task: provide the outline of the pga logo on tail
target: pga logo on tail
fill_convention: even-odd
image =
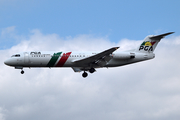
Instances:
[[[157,42],[154,42],[144,41],[139,48],[139,51],[143,50],[146,51],[153,51],[153,45]]]

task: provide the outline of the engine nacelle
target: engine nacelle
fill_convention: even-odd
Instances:
[[[126,52],[128,53],[117,53],[113,55],[113,58],[116,59],[123,60],[127,59],[131,59],[135,58],[135,53],[130,53]]]

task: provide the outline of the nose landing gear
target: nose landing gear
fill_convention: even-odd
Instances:
[[[21,74],[24,74],[24,72],[25,71],[21,70]]]
[[[24,74],[23,67],[21,66],[15,66],[15,69],[21,69],[21,74]]]

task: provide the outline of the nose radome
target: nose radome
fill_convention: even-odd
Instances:
[[[11,64],[11,61],[8,59],[4,61],[4,64],[9,65]]]
[[[5,59],[4,64],[8,65],[8,60],[6,60]]]

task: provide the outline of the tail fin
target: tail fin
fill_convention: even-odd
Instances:
[[[171,34],[175,32],[170,32],[168,33],[167,33],[159,35],[153,36],[155,35],[150,35],[145,38],[143,42],[144,43],[140,43],[142,44],[135,50],[138,52],[149,53],[153,53],[153,52],[155,49],[157,45],[160,41],[160,40],[166,36]]]

